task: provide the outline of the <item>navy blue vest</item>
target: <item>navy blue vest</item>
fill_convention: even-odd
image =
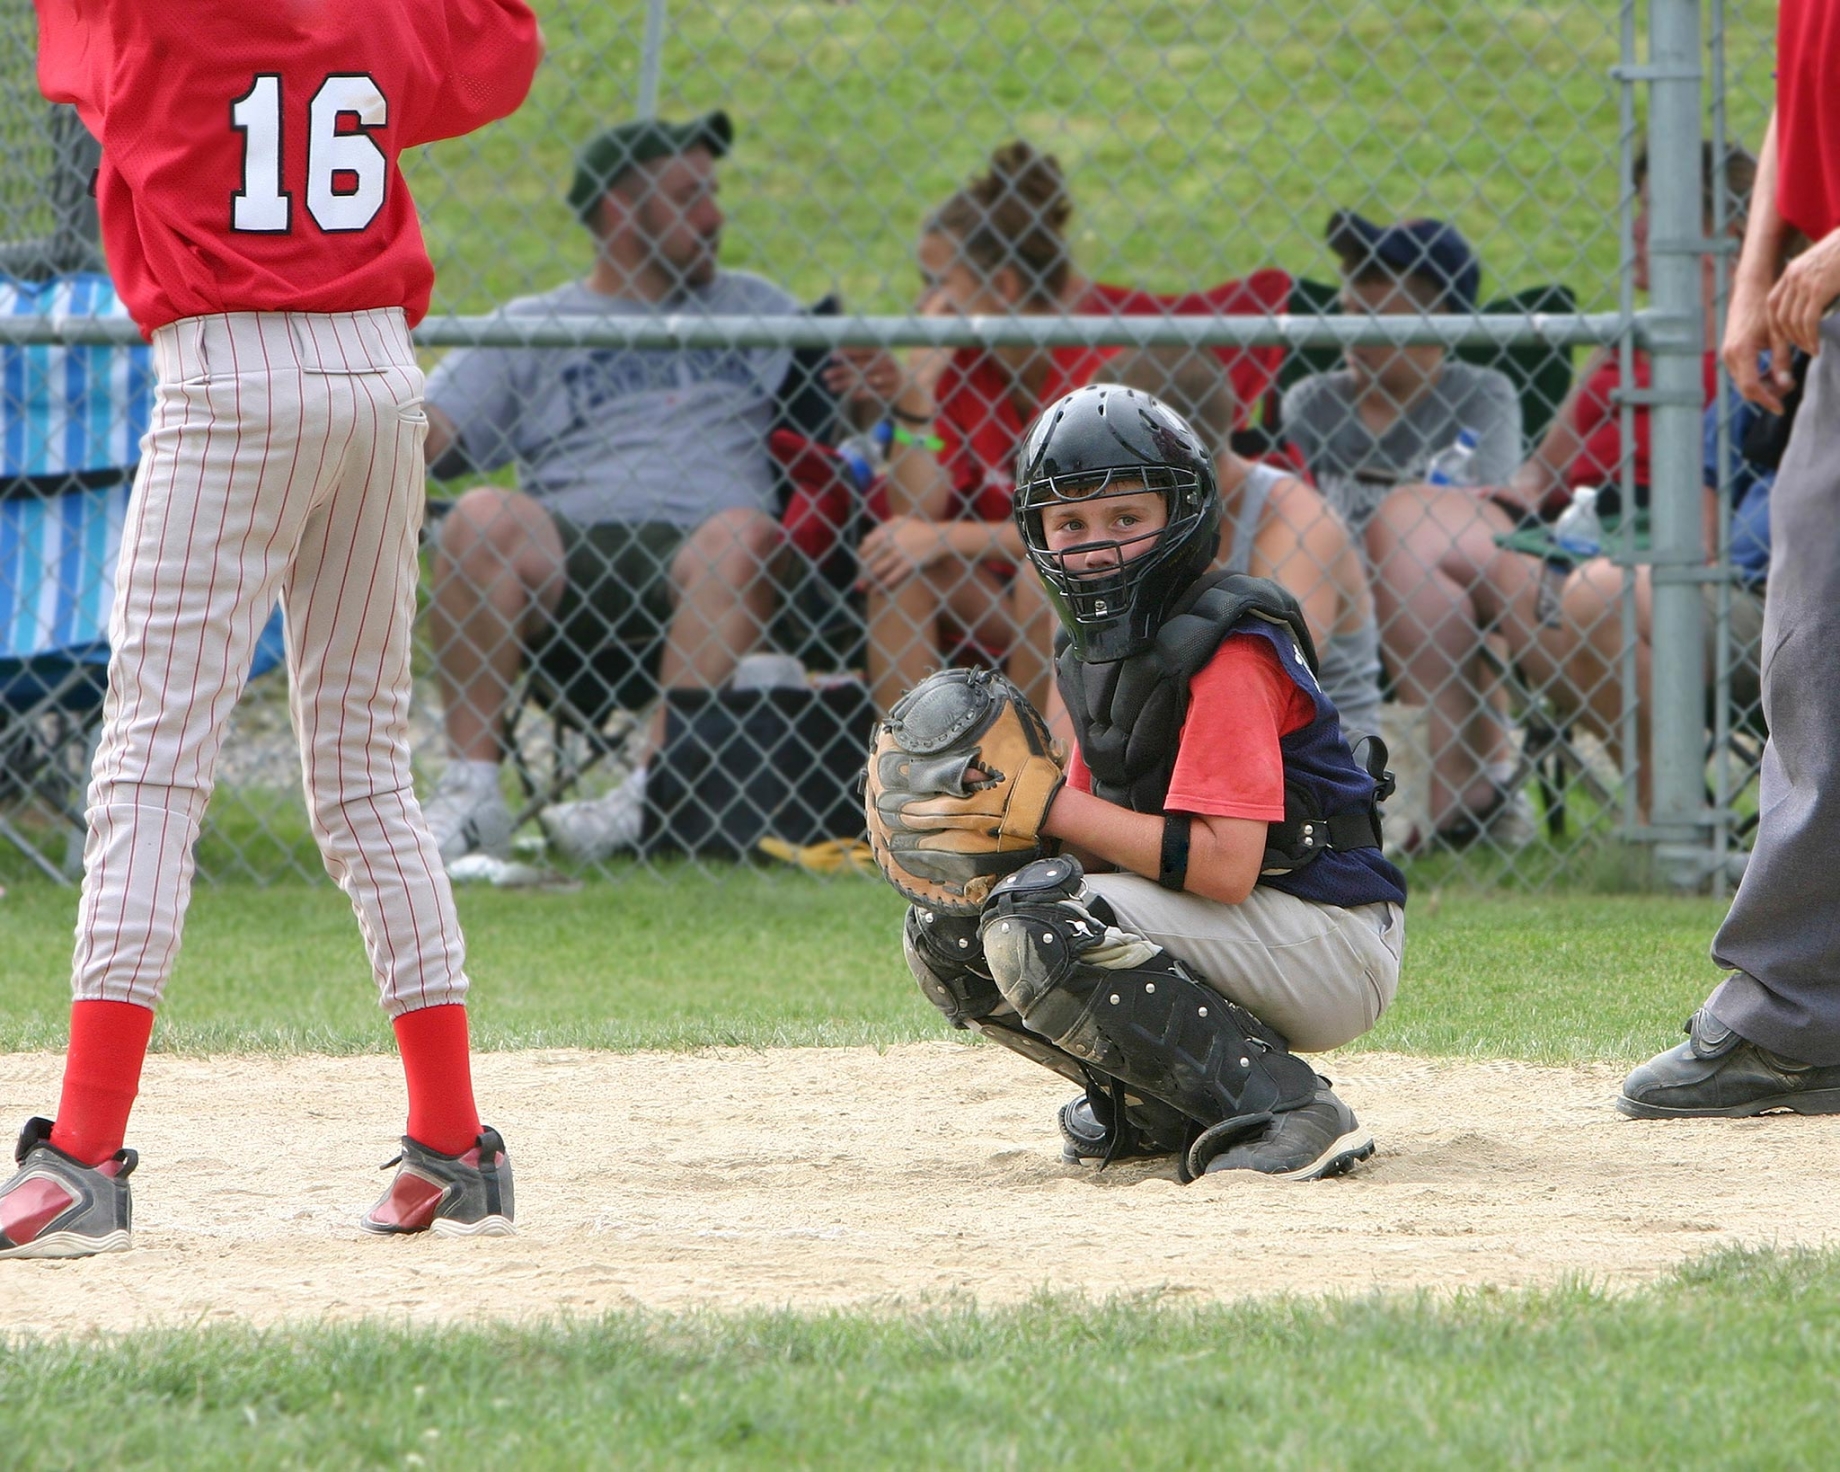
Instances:
[[[1300,638],[1301,615],[1287,593],[1263,580],[1216,575],[1206,579],[1179,607],[1186,623],[1180,640],[1159,639],[1159,647],[1107,667],[1083,667],[1063,648],[1057,661],[1057,678],[1098,796],[1142,812],[1161,812],[1188,706],[1190,678],[1210,661],[1228,634],[1247,634],[1269,640],[1282,668],[1312,702],[1316,715],[1307,725],[1279,739],[1285,777],[1287,817],[1329,817],[1372,809],[1376,780],[1357,763],[1341,731],[1337,710],[1320,688]],[[1404,875],[1374,847],[1323,850],[1301,867],[1261,874],[1259,882],[1310,901],[1348,907],[1383,901],[1406,903]],[[1243,612],[1249,596],[1268,611]],[[1280,623],[1272,615],[1281,605],[1288,619]],[[1211,625],[1197,630],[1197,618]]]

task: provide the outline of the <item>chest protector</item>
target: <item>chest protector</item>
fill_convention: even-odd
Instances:
[[[1271,643],[1282,668],[1310,700],[1316,713],[1307,725],[1279,739],[1285,779],[1285,821],[1270,825],[1260,882],[1313,901],[1348,906],[1406,899],[1403,875],[1382,856],[1378,804],[1392,791],[1383,744],[1370,741],[1368,769],[1359,764],[1342,736],[1336,711],[1315,680],[1316,656],[1300,607],[1291,595],[1271,580],[1217,572],[1202,579],[1175,605],[1149,650],[1108,664],[1081,663],[1066,646],[1057,654],[1056,679],[1097,796],[1139,812],[1160,813],[1170,785],[1188,707],[1190,681],[1210,662],[1229,633],[1263,637]]]

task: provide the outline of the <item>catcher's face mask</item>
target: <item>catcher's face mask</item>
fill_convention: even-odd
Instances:
[[[1025,546],[1080,660],[1097,664],[1119,660],[1149,647],[1174,601],[1210,566],[1217,549],[1220,513],[1212,461],[1184,421],[1156,399],[1132,389],[1095,385],[1070,394],[1044,412],[1025,441],[1018,468],[1015,513]]]

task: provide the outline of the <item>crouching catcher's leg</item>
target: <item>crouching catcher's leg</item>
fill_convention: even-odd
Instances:
[[[1078,1130],[1079,1120],[1068,1121],[1073,1105],[1062,1111],[1062,1128],[1070,1155],[1099,1156],[1105,1164],[1117,1158],[1166,1154],[1184,1150],[1190,1131],[1187,1118],[1157,1100],[1143,1097],[1026,1027],[989,974],[977,917],[956,916],[914,905],[908,911],[903,934],[905,957],[924,995],[957,1028],[970,1029],[1085,1088],[1090,1111],[1100,1133]]]
[[[1028,1030],[1139,1097],[1172,1109],[1189,1123],[1194,1146],[1183,1155],[1184,1175],[1204,1171],[1211,1160],[1240,1142],[1264,1134],[1280,1116],[1313,1104],[1322,1085],[1311,1067],[1291,1053],[1284,1038],[1248,1012],[1194,979],[1168,951],[1106,923],[1079,898],[1084,873],[1074,860],[1060,856],[1033,862],[1004,879],[993,891],[979,921],[985,961],[993,985]],[[1108,1122],[1089,1090],[1089,1103],[1102,1126]]]

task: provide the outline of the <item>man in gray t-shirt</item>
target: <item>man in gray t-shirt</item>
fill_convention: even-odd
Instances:
[[[511,823],[498,781],[507,699],[529,650],[581,682],[569,694],[591,716],[635,690],[720,687],[772,619],[785,543],[772,503],[776,480],[766,441],[792,357],[786,350],[729,348],[647,351],[599,349],[458,349],[429,377],[427,457],[438,475],[516,465],[518,490],[482,485],[466,492],[439,525],[432,562],[431,630],[451,760],[424,808],[445,862],[469,852],[508,853]],[[637,122],[607,130],[582,148],[568,199],[598,247],[587,278],[508,305],[510,316],[785,315],[799,310],[791,296],[759,277],[717,268],[723,215],[716,201],[715,165],[734,141],[729,117],[717,111],[687,123]],[[643,820],[643,760],[630,781],[600,802],[568,804],[543,815],[553,843],[574,858],[592,859],[637,842]]]
[[[1510,379],[1498,371],[1447,359],[1438,363],[1435,376],[1384,422],[1382,415],[1362,414],[1362,382],[1353,368],[1311,376],[1292,385],[1281,402],[1284,434],[1303,456],[1320,491],[1358,533],[1363,530],[1382,500],[1398,485],[1424,480],[1430,458],[1454,443],[1465,428],[1476,436],[1477,448],[1470,466],[1474,485],[1504,485],[1521,463],[1522,410]]]
[[[1522,462],[1522,415],[1513,384],[1503,373],[1451,360],[1446,350],[1433,344],[1404,347],[1362,346],[1347,350],[1347,368],[1301,379],[1283,395],[1281,418],[1284,436],[1300,453],[1319,489],[1360,537],[1381,502],[1398,485],[1424,480],[1431,457],[1451,446],[1465,428],[1478,440],[1470,475],[1473,485],[1503,485]],[[1403,314],[1476,311],[1481,269],[1466,241],[1451,225],[1427,219],[1382,228],[1350,212],[1339,212],[1329,221],[1328,242],[1342,260],[1344,310],[1350,313]]]

